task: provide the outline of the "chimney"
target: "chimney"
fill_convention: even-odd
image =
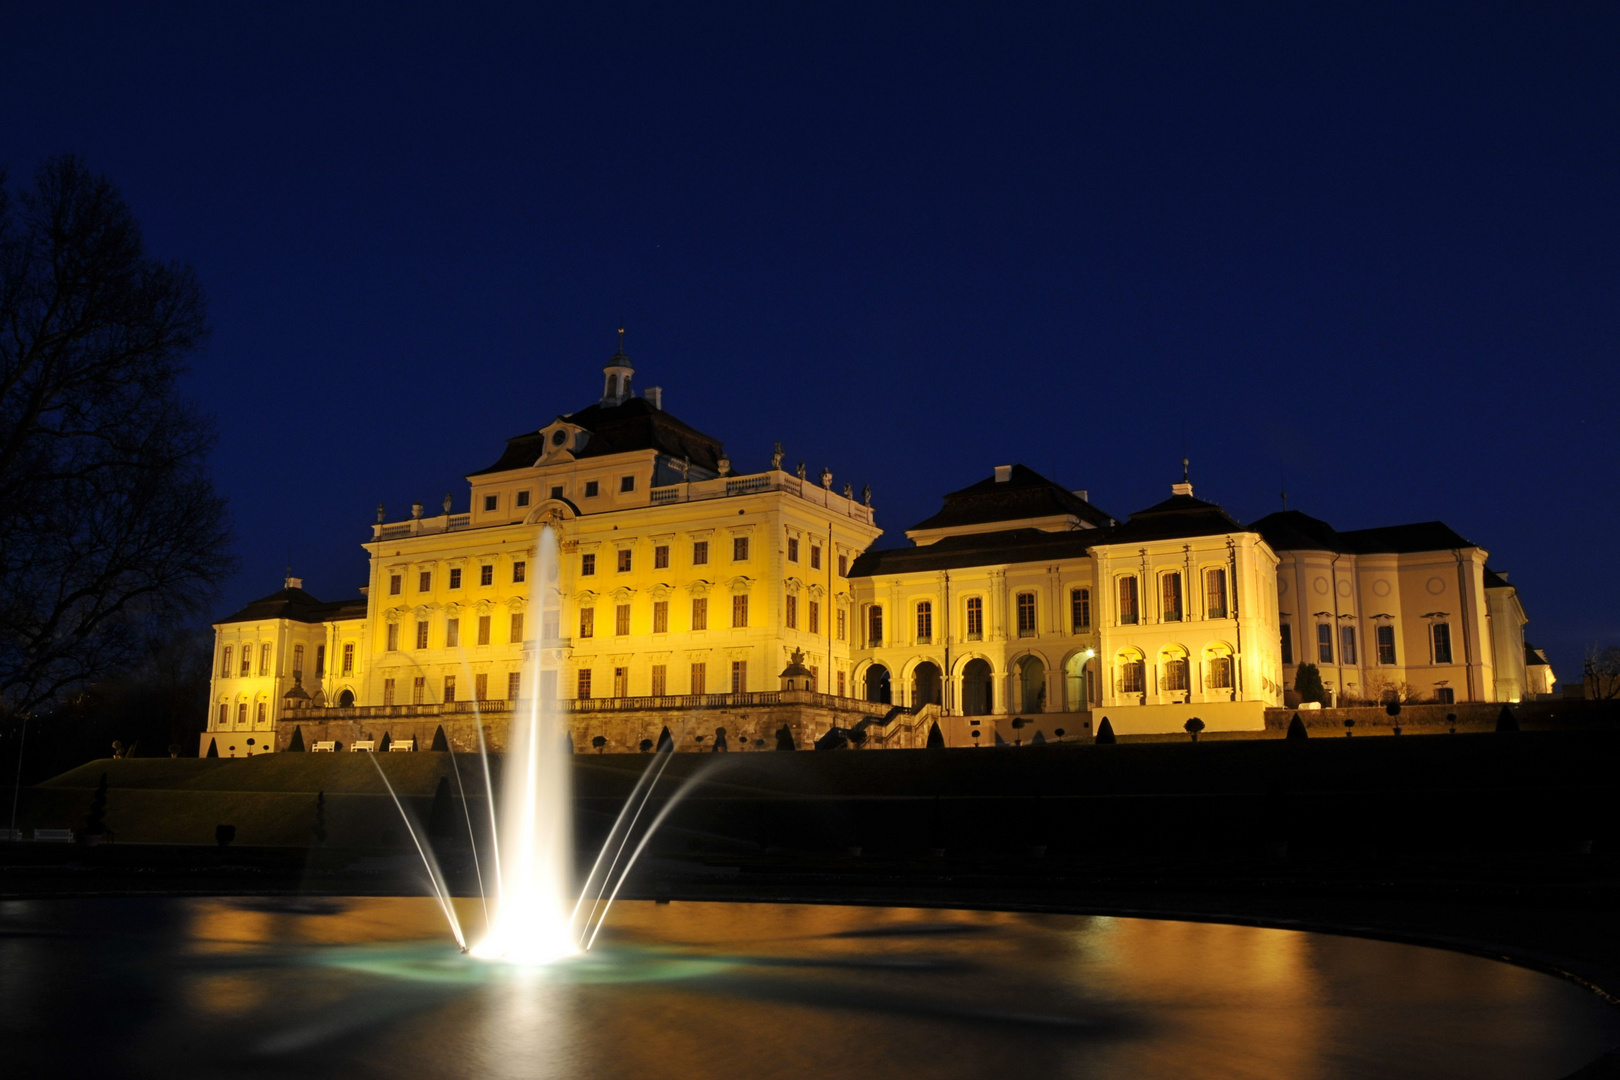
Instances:
[[[284,588],[289,589],[303,589],[303,582],[301,578],[288,575],[284,580]]]
[[[1071,493],[1083,501],[1089,502],[1088,489],[1074,489]]]
[[[645,400],[655,409],[662,411],[661,397],[662,393],[662,388],[658,386],[647,387],[643,393]]]
[[[996,483],[1005,483],[1009,481],[1013,466],[1009,465],[1000,465],[994,467],[994,478]]]

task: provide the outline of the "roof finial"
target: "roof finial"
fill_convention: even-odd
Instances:
[[[1183,470],[1183,483],[1190,483],[1189,471],[1190,461],[1188,457],[1184,456],[1182,460]]]
[[[618,329],[618,354],[624,355],[624,341],[625,329],[622,327]]]

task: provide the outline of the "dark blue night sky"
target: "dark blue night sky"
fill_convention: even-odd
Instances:
[[[1186,446],[1198,492],[1248,521],[1287,504],[1347,529],[1443,518],[1511,574],[1560,678],[1575,678],[1587,643],[1620,643],[1620,575],[1614,573],[1620,283],[1620,13],[1614,5],[1111,5],[993,6],[581,5],[535,14],[529,5],[10,5],[0,9],[0,159],[20,187],[44,155],[74,150],[123,188],[157,253],[193,263],[210,296],[214,336],[189,385],[218,421],[217,479],[232,504],[242,566],[219,611],[277,588],[287,560],[321,598],[351,595],[365,577],[363,541],[379,500],[395,519],[451,490],[465,510],[465,473],[493,462],[506,438],[594,401],[620,324],[642,385],[662,385],[670,412],[723,439],[742,472],[765,467],[774,440],[837,483],[872,484],[886,543],[997,463],[1025,462],[1121,516],[1166,496]]]

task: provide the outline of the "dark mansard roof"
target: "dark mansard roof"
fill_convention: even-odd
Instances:
[[[717,473],[723,445],[721,441],[700,432],[642,398],[630,398],[617,405],[594,405],[560,418],[589,432],[591,436],[576,456],[582,459],[641,450],[654,450],[674,458],[685,458],[701,469]],[[495,463],[470,475],[475,476],[534,466],[545,450],[544,437],[538,430],[510,437],[502,455]]]
[[[1260,533],[1274,550],[1319,550],[1348,554],[1381,554],[1450,550],[1477,546],[1441,522],[1434,521],[1340,532],[1327,523],[1298,511],[1283,511],[1266,516],[1253,523],[1252,528]]]
[[[367,601],[362,597],[333,602],[323,602],[301,588],[288,587],[252,602],[239,611],[218,621],[222,623],[254,622],[278,619],[286,619],[310,623],[362,618],[366,615]]]
[[[999,482],[992,476],[972,485],[946,495],[942,509],[931,517],[912,526],[913,530],[959,527],[1006,521],[1026,520],[1070,514],[1094,526],[1103,527],[1113,523],[1111,517],[1084,499],[1022,465],[1013,465],[1008,480]]]

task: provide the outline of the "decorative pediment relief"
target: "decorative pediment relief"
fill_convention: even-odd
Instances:
[[[622,604],[629,602],[635,590],[628,587],[622,586],[613,590],[611,595],[615,602]]]
[[[752,584],[752,580],[744,576],[739,576],[730,579],[727,583],[728,587],[733,594],[744,594],[748,592]]]
[[[688,584],[687,589],[690,594],[694,596],[707,596],[713,586],[713,583],[702,579],[698,579]]]
[[[528,602],[526,598],[519,596],[515,596],[508,599],[504,602],[506,607],[509,611],[516,612],[522,611],[526,609]]]
[[[785,580],[784,585],[786,592],[793,594],[799,593],[803,587],[803,582],[795,577],[790,577]]]
[[[673,591],[672,587],[666,583],[657,583],[649,589],[651,596],[656,600],[666,600]]]

